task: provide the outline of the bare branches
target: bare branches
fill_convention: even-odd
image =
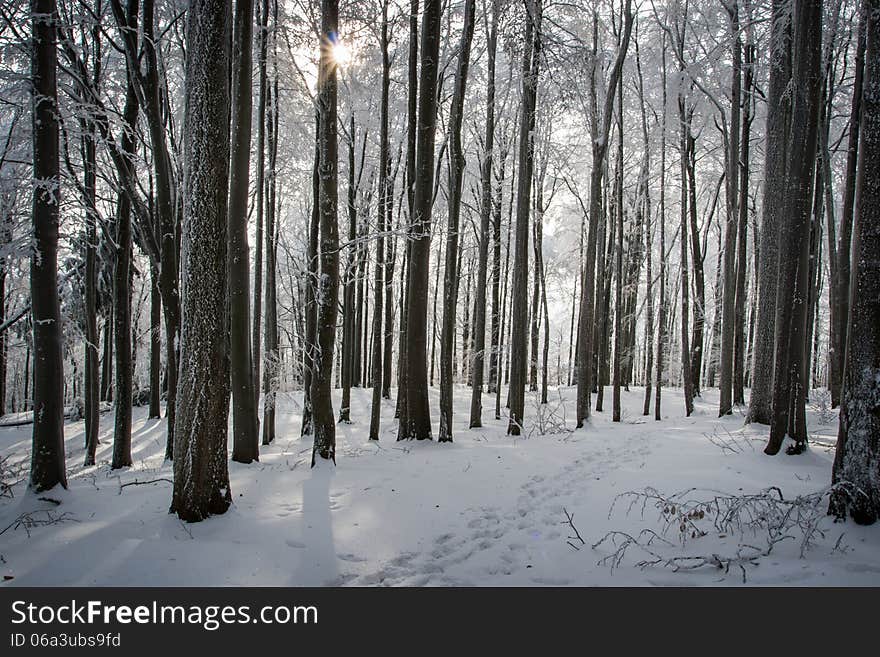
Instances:
[[[68,521],[75,521],[68,512],[56,513],[51,510],[47,509],[24,512],[18,515],[13,521],[0,531],[0,536],[10,530],[14,531],[20,528],[24,529],[29,537],[30,535],[30,530],[36,527],[59,524]]]
[[[636,536],[620,531],[611,531],[591,546],[595,550],[604,546],[613,548],[611,552],[600,559],[598,564],[618,568],[631,547],[646,556],[634,565],[641,569],[658,566],[677,572],[713,567],[728,573],[732,567],[740,569],[744,584],[747,578],[746,565],[755,566],[782,542],[792,540],[798,544],[799,557],[803,558],[819,539],[825,538],[827,531],[820,526],[827,517],[824,508],[829,498],[842,484],[790,499],[785,498],[780,488],[774,486],[752,494],[733,495],[711,491],[712,497],[694,498],[695,488],[670,495],[665,495],[650,487],[640,491],[629,491],[617,496],[609,512],[610,518],[619,499],[626,502],[626,516],[637,510],[643,516],[650,506],[657,510],[661,530],[642,529]],[[665,549],[674,545],[667,537],[676,533],[679,546],[686,548],[690,542],[712,535],[724,544],[735,540],[729,554],[717,549],[704,553],[669,554]],[[840,552],[841,534],[831,553]]]
[[[575,540],[579,541],[580,545],[585,545],[585,541],[582,537],[579,531],[573,522],[574,514],[568,512],[566,508],[563,507],[563,512],[566,517],[566,521],[562,523],[569,526],[574,533],[573,535],[569,535],[567,542],[574,550],[581,550],[578,546],[571,541]]]

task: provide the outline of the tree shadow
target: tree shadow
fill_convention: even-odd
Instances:
[[[302,498],[302,523],[303,527],[302,544],[289,542],[288,546],[296,549],[300,552],[298,565],[289,582],[293,586],[325,586],[337,580],[339,574],[332,527],[330,487],[335,468],[333,464],[319,460],[303,483]]]

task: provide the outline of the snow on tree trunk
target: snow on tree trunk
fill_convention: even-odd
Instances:
[[[880,258],[880,189],[876,183],[880,178],[880,0],[866,2],[867,19],[866,54],[862,103],[861,144],[859,153],[852,252],[853,260],[846,355],[838,441],[833,476],[834,482],[848,486],[835,494],[832,506],[837,515],[844,516],[847,511],[858,524],[872,524],[880,515]]]
[[[229,164],[229,118],[230,6],[225,0],[194,0],[188,9],[187,26],[186,98],[184,137],[184,174],[182,244],[181,330],[179,387],[176,402],[176,439],[174,445],[174,480],[171,510],[183,520],[192,522],[225,512],[232,501],[227,464],[227,432],[230,390],[227,321],[227,203]]]

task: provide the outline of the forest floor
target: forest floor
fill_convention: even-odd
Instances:
[[[169,513],[171,464],[163,461],[166,422],[146,419],[146,408],[136,408],[133,432],[134,468],[110,471],[113,414],[102,415],[98,466],[83,468],[83,422],[66,424],[69,488],[38,495],[25,489],[32,427],[0,427],[0,459],[11,487],[0,491],[0,571],[4,585],[67,586],[580,585],[829,585],[880,585],[880,528],[834,522],[825,513],[828,497],[796,498],[828,488],[838,423],[822,392],[815,393],[809,408],[810,447],[804,455],[763,455],[767,427],[744,427],[742,411],[717,419],[717,391],[707,391],[686,419],[680,390],[663,390],[663,422],[642,416],[643,388],[623,393],[623,422],[611,423],[611,388],[606,388],[606,412],[594,414],[586,428],[574,431],[574,388],[553,389],[541,422],[533,393],[528,393],[524,438],[506,436],[506,420],[488,420],[483,429],[467,430],[470,389],[455,390],[455,443],[397,442],[393,401],[383,401],[381,441],[367,441],[370,389],[352,390],[352,424],[337,426],[337,464],[309,469],[311,442],[300,438],[300,393],[280,394],[276,443],[262,450],[259,464],[229,464],[234,504],[226,514],[188,526]],[[619,495],[650,489],[664,496],[685,492],[670,502]],[[485,396],[484,418],[493,418],[494,396]],[[626,546],[625,534],[639,542],[615,556],[615,546]],[[596,548],[591,547],[612,531],[619,531]],[[438,407],[437,391],[432,389],[432,410]]]

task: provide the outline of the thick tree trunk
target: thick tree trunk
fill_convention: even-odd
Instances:
[[[789,124],[791,120],[791,98],[786,92],[791,77],[790,18],[786,0],[773,0],[771,37],[770,80],[768,88],[766,140],[764,170],[774,174],[764,176],[764,209],[761,221],[761,256],[758,262],[758,313],[755,323],[755,340],[752,352],[752,381],[747,421],[770,425],[773,388],[773,356],[776,331],[776,310],[777,276],[779,257],[779,232],[783,223],[784,201]]]
[[[395,415],[399,420],[400,427],[409,426],[406,397],[408,387],[407,346],[407,329],[409,313],[409,274],[411,267],[412,253],[411,228],[414,222],[415,208],[416,149],[418,132],[417,119],[418,89],[418,24],[419,0],[410,0],[409,27],[407,100],[407,140],[405,182],[408,210],[408,218],[403,249],[403,258],[401,288],[401,317],[398,360],[398,392]],[[408,433],[399,431],[398,440],[406,438]]]
[[[822,3],[817,0],[807,0],[795,6],[793,16],[794,27],[792,89],[793,103],[784,202],[785,221],[779,234],[779,246],[785,245],[790,257],[780,258],[776,302],[776,342],[770,439],[764,453],[773,455],[778,452],[787,433],[797,441],[797,451],[805,448],[806,428],[803,424],[804,399],[801,392],[801,369],[804,350],[806,299],[805,295],[808,265],[810,205],[812,194],[812,176],[817,148],[820,82]]]
[[[224,0],[194,0],[190,5],[187,18],[186,109],[182,243],[182,267],[183,271],[180,388],[176,402],[178,438],[174,445],[174,480],[171,510],[186,522],[200,521],[211,515],[224,513],[232,502],[227,463],[227,431],[229,407],[229,366],[227,326],[227,202],[229,167],[229,80],[231,7]]]
[[[522,70],[522,115],[520,127],[518,159],[519,163],[513,281],[511,293],[512,306],[511,329],[510,413],[507,433],[513,435],[520,435],[523,427],[526,377],[527,341],[528,328],[527,321],[527,291],[529,224],[534,158],[534,134],[536,115],[536,103],[539,72],[542,6],[541,0],[534,0],[526,3],[527,11]]]
[[[418,111],[417,148],[415,165],[413,210],[409,228],[410,254],[407,295],[406,356],[407,366],[405,411],[400,416],[399,439],[432,439],[428,394],[427,367],[427,300],[433,196],[432,182],[434,177],[434,140],[436,128],[441,4],[439,0],[426,0],[424,6],[421,41],[421,70],[418,95]]]
[[[861,148],[859,153],[852,250],[853,262],[848,328],[839,432],[832,480],[840,486],[832,496],[832,512],[843,518],[847,511],[858,524],[872,524],[880,515],[880,441],[880,328],[880,260],[876,257],[880,250],[880,194],[876,182],[880,176],[880,1],[868,0],[865,4],[866,24],[866,66],[864,74],[861,126]]]
[[[311,396],[314,430],[312,461],[314,467],[317,457],[335,462],[335,422],[331,398],[333,358],[338,310],[338,276],[339,272],[337,208],[338,193],[337,184],[338,173],[337,130],[337,64],[332,55],[332,46],[338,38],[338,0],[322,0],[321,25],[321,54],[319,69],[318,107],[320,114],[320,161],[319,206],[320,228],[319,257],[319,277],[316,290],[317,334],[318,354],[313,363],[314,370],[311,383]]]
[[[54,0],[31,0],[32,43],[31,47],[33,176],[34,184],[32,212],[33,228],[33,251],[30,264],[31,290],[31,309],[34,351],[33,422],[30,487],[37,492],[48,490],[58,484],[67,487],[64,441],[63,412],[63,372],[62,335],[57,270],[60,194],[58,101],[57,97],[56,4]]]
[[[761,254],[758,264],[758,302],[754,342],[752,352],[752,378],[747,422],[770,424],[773,381],[773,362],[775,335],[777,280],[779,257],[779,233],[783,220],[785,183],[786,179],[786,156],[791,107],[791,99],[786,92],[791,74],[790,31],[790,17],[787,0],[773,0],[770,50],[770,66],[766,122],[765,171],[774,175],[765,175],[762,219],[761,224]]]
[[[114,437],[111,469],[132,466],[131,441],[133,370],[131,340],[132,333],[131,304],[132,229],[131,220],[131,201],[127,194],[121,193],[118,199],[116,229],[116,259],[114,275],[114,329],[116,344],[116,361],[115,380],[116,392]],[[134,129],[137,120],[138,106],[137,99],[133,86],[129,81],[123,118],[127,127],[122,138],[121,151],[130,158],[135,154],[137,145]],[[135,14],[129,17],[134,22]],[[128,159],[127,166],[133,167]]]

